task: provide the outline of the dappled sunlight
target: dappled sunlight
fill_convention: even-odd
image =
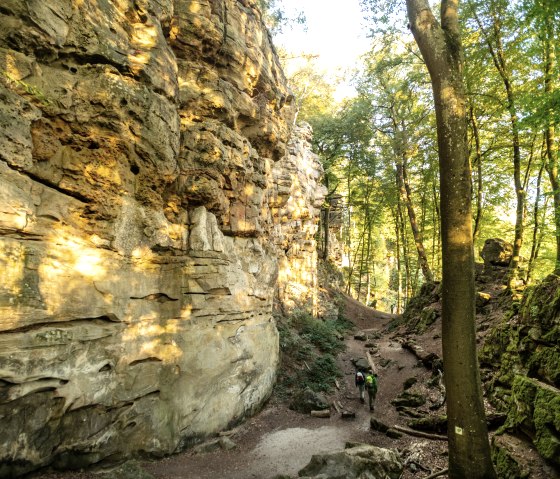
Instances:
[[[304,304],[310,302],[315,307],[317,300],[317,280],[314,266],[315,254],[299,257],[293,256],[288,252],[288,256],[281,261],[279,265],[278,280],[279,287],[283,292],[284,300],[294,301],[300,304]]]
[[[455,116],[464,117],[465,111],[465,104],[461,99],[461,95],[459,95],[454,87],[450,86],[447,86],[442,89],[441,96],[442,94],[442,100],[453,114]]]
[[[105,279],[108,274],[103,257],[98,249],[90,247],[81,239],[75,236],[69,228],[59,225],[45,241],[47,245],[47,254],[42,260],[38,268],[39,290],[46,305],[48,314],[56,315],[60,310],[81,307],[80,303],[84,301],[92,281]]]
[[[11,244],[3,241],[0,245],[0,269],[2,272],[2,282],[0,287],[0,291],[4,292],[11,296],[16,296],[21,295],[24,277],[25,251],[23,247],[16,243]]]
[[[188,8],[189,8],[189,12],[195,14],[200,12],[201,10],[201,3],[196,1],[191,1]]]
[[[105,271],[101,264],[101,259],[99,255],[88,251],[80,255],[75,259],[75,263],[74,267],[78,272],[87,277],[97,278],[104,275]]]
[[[151,58],[151,54],[149,51],[156,46],[158,38],[158,30],[154,25],[138,24],[134,24],[132,29],[134,29],[131,40],[131,45],[137,49],[134,54],[129,55],[129,58],[132,64],[133,71],[137,74],[141,71],[144,65],[148,64]],[[145,51],[139,49],[149,50]]]
[[[49,249],[49,254],[44,260],[39,269],[41,280],[52,280],[62,273],[66,276],[68,272],[74,271],[89,278],[100,279],[105,276],[107,272],[103,263],[99,250],[90,247],[82,240],[75,236],[69,229],[62,226],[55,229],[51,236],[46,239]]]
[[[158,323],[158,314],[154,312],[140,317],[137,323],[130,325],[123,334],[122,339],[129,342],[140,345],[139,352],[134,354],[134,359],[138,361],[138,354],[143,357],[156,357],[164,363],[169,364],[177,362],[182,356],[183,352],[176,342],[171,338],[180,334],[182,329],[179,320],[175,319],[168,320],[164,325]]]
[[[135,262],[134,265],[135,268],[141,268],[143,263],[148,263],[155,256],[153,252],[149,247],[145,245],[141,245],[133,249],[131,253],[131,257],[142,261],[140,262]]]
[[[245,185],[245,186],[243,191],[246,196],[249,197],[253,195],[255,190],[254,185],[250,184]]]
[[[115,185],[122,185],[122,180],[117,169],[106,165],[99,164],[95,165],[91,164],[87,164],[84,169],[84,175],[89,178],[102,178],[107,180],[111,183]]]

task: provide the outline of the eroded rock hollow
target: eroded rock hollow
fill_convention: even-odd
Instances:
[[[271,393],[278,361],[278,334],[271,311],[275,297],[289,306],[298,303],[313,305],[316,284],[314,235],[324,191],[318,184],[322,169],[309,148],[310,129],[292,126],[295,111],[291,96],[255,0],[61,0],[46,2],[7,0],[0,7],[0,415],[0,477],[13,477],[49,464],[68,469],[139,454],[167,455],[237,422],[255,411]]]

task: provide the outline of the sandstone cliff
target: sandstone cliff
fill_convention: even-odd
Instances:
[[[0,477],[12,477],[48,464],[74,468],[136,454],[166,455],[229,426],[255,411],[270,394],[278,361],[278,337],[271,311],[275,294],[289,306],[295,300],[312,304],[316,280],[314,234],[323,191],[318,185],[320,167],[308,148],[309,129],[292,127],[295,107],[254,0],[60,0],[49,2],[6,0],[0,7],[0,298],[0,415],[3,433],[0,437]]]

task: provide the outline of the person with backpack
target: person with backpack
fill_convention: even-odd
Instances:
[[[357,370],[355,376],[355,383],[356,387],[358,387],[360,395],[360,399],[363,404],[365,401],[364,395],[365,387],[365,376],[363,371],[361,370]]]
[[[374,404],[377,392],[378,387],[377,374],[370,370],[366,376],[365,381],[365,387],[367,391],[368,395],[369,403],[369,408],[372,412],[374,409]]]

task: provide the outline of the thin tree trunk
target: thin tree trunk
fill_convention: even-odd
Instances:
[[[418,226],[416,215],[413,205],[410,185],[408,179],[406,154],[401,151],[406,149],[404,145],[399,145],[400,153],[401,157],[396,164],[396,181],[398,190],[402,201],[405,205],[407,209],[410,224],[417,252],[418,256],[418,261],[422,270],[425,281],[429,283],[433,283],[433,276],[431,272],[423,243],[422,235]]]
[[[404,218],[404,216],[400,202],[399,203],[397,209],[401,226],[400,230],[401,234],[401,238],[402,256],[403,257],[405,274],[404,281],[404,296],[402,299],[402,308],[405,308],[409,298],[410,292],[410,264],[408,250],[408,245],[406,229]]]
[[[321,256],[323,260],[327,260],[329,253],[329,238],[330,216],[330,196],[331,195],[327,194],[325,205],[322,209],[322,219],[323,243],[323,248]],[[325,176],[325,186],[328,193],[329,184],[328,173]]]
[[[366,276],[367,280],[366,287],[366,293],[365,304],[369,306],[370,298],[370,270],[369,263],[370,265],[371,243],[371,224],[370,222],[368,229],[367,245],[366,254]],[[375,263],[372,262],[373,268]]]
[[[447,403],[449,450],[449,476],[453,479],[495,479],[496,475],[491,459],[476,350],[474,288],[474,259],[472,237],[471,194],[471,174],[467,150],[467,132],[466,99],[463,80],[463,57],[458,16],[459,0],[442,0],[441,5],[441,26],[433,15],[428,0],[406,0],[410,28],[430,73],[436,114],[440,176],[443,253],[442,308],[442,341]]]
[[[434,232],[433,257],[433,261],[435,261],[435,266],[433,269],[437,271],[441,270],[440,254],[441,250],[441,217],[439,205],[439,197],[438,197],[436,185],[434,179],[433,186],[433,191],[434,215],[435,219],[434,224],[435,231]]]
[[[482,156],[480,138],[479,134],[478,121],[475,115],[473,106],[470,107],[470,119],[472,126],[473,136],[475,143],[475,158],[473,163],[477,166],[477,180],[476,203],[476,209],[473,233],[473,243],[477,239],[480,229],[480,225],[482,217],[482,190],[483,186],[482,179]]]
[[[516,100],[509,72],[507,67],[502,44],[502,39],[499,19],[495,13],[493,13],[493,33],[492,37],[495,42],[495,46],[492,42],[491,37],[486,31],[476,13],[475,18],[483,35],[496,68],[503,82],[507,100],[507,108],[510,118],[512,141],[514,176],[514,184],[516,196],[516,218],[512,257],[509,268],[510,268],[508,283],[508,287],[511,289],[515,287],[515,282],[517,278],[519,265],[521,257],[520,255],[523,241],[524,218],[526,191],[523,187],[521,176],[521,150],[519,134],[519,124],[517,110]]]
[[[537,181],[536,190],[536,195],[535,202],[533,210],[533,218],[534,224],[533,228],[531,252],[530,257],[528,263],[526,281],[528,285],[531,280],[531,278],[535,262],[537,258],[538,254],[538,234],[540,226],[539,217],[539,207],[541,192],[541,183],[544,166],[544,161],[543,164],[539,170]]]
[[[401,311],[400,307],[402,294],[401,275],[401,268],[400,245],[400,224],[397,212],[394,214],[395,222],[396,251],[397,273],[397,292],[396,309],[395,313],[399,315]]]
[[[547,126],[545,132],[545,141],[547,161],[546,168],[551,184],[553,195],[555,232],[556,240],[556,256],[555,261],[554,274],[560,275],[560,181],[558,175],[558,149],[555,134],[555,126],[552,117],[554,112],[552,106],[548,109],[547,122]],[[554,89],[553,77],[556,66],[555,50],[553,45],[554,33],[554,26],[551,22],[547,22],[545,27],[546,33],[544,44],[545,64],[544,86],[545,94],[550,97]]]

